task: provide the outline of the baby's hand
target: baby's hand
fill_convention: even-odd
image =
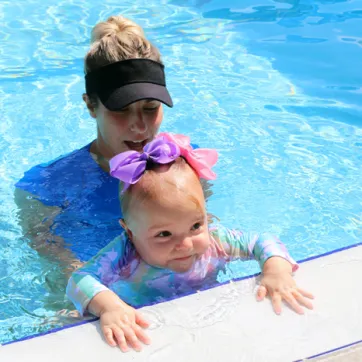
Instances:
[[[273,308],[276,314],[281,314],[281,305],[283,299],[291,306],[291,308],[299,314],[304,314],[303,306],[309,309],[313,309],[312,303],[306,298],[313,299],[314,297],[312,294],[297,287],[292,275],[292,268],[290,263],[286,260],[280,257],[271,257],[265,262],[262,275],[261,284],[257,293],[257,300],[262,301],[268,293],[272,301]]]
[[[123,353],[129,351],[128,344],[137,351],[142,350],[141,342],[149,345],[150,340],[142,328],[147,328],[149,324],[138,311],[123,302],[121,302],[118,307],[103,311],[100,314],[101,329],[107,342],[110,346],[115,346],[118,344]]]

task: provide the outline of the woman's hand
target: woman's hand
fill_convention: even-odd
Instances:
[[[141,342],[148,345],[150,341],[143,328],[147,328],[149,324],[138,311],[133,308],[122,301],[120,301],[119,305],[110,309],[104,309],[100,314],[100,322],[102,331],[107,342],[110,346],[114,346],[118,345],[123,352],[129,351],[129,344],[135,351],[140,351],[142,348]]]
[[[257,300],[261,301],[268,295],[270,296],[275,313],[280,315],[282,300],[288,303],[293,310],[299,314],[304,314],[303,306],[309,309],[313,309],[313,305],[309,299],[314,299],[314,296],[310,293],[302,289],[298,288],[292,276],[292,266],[288,261],[280,257],[271,257],[265,262],[262,274],[261,285],[258,290],[257,295]]]

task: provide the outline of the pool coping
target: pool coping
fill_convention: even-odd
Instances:
[[[362,348],[362,340],[358,340],[360,341],[353,342],[349,344],[345,345],[326,351],[301,359],[299,359],[293,362],[302,362],[310,360],[312,360],[312,361],[317,359],[320,357],[326,357],[333,356],[334,353],[340,351],[344,351],[345,349],[346,353],[350,347],[359,346],[361,346]]]
[[[50,334],[54,334],[63,330],[70,329],[74,327],[77,327],[97,321],[98,318],[92,318],[92,319],[72,324],[45,332],[25,337],[15,341],[11,341],[3,344],[1,347],[5,347],[11,345],[28,340],[33,339],[44,336]],[[322,356],[326,356],[330,355],[336,351],[345,350],[353,346],[362,345],[362,340],[355,341],[338,347],[320,352],[320,353],[311,355],[302,359],[298,359],[293,362],[300,362],[306,360],[312,360]],[[320,259],[329,255],[335,254],[351,249],[362,246],[362,242],[360,242],[330,251],[322,254],[309,257],[298,261],[298,263],[305,263],[313,260]],[[242,281],[249,279],[254,278],[261,273],[256,273],[244,277],[232,280],[232,282]],[[224,283],[204,289],[205,290],[216,289],[223,285],[231,283],[229,281]],[[183,296],[179,298],[173,298],[176,299],[182,299],[186,297],[196,293],[191,293],[186,296]],[[154,304],[162,304],[170,302],[168,301],[158,303]]]

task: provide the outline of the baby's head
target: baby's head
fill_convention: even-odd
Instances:
[[[177,145],[169,139],[179,142],[178,136],[163,134],[163,139],[158,138],[145,147],[143,155],[135,151],[131,151],[121,154],[122,158],[121,164],[111,160],[111,174],[126,183],[120,195],[123,218],[121,222],[142,259],[149,264],[158,267],[170,269],[177,272],[185,272],[191,268],[195,260],[207,251],[210,242],[209,237],[205,199],[200,181],[199,174],[208,175],[213,178],[211,167],[216,161],[217,155],[215,150],[199,150],[199,159],[195,161],[195,151],[183,144]],[[206,156],[207,151],[212,154],[211,158]],[[134,157],[132,162],[128,156]]]

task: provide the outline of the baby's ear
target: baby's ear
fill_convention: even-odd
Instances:
[[[127,233],[130,240],[132,240],[132,233],[130,229],[128,228],[126,223],[124,219],[120,219],[119,222],[121,226],[126,232]]]

